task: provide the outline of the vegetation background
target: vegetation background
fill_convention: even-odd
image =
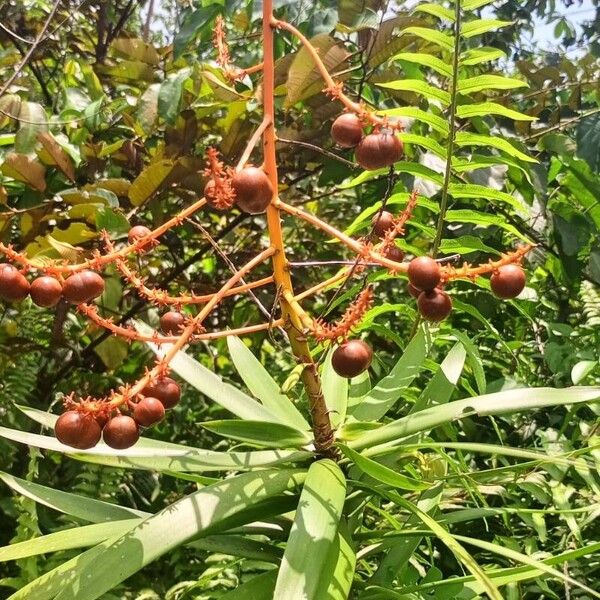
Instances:
[[[215,144],[233,164],[259,121],[260,88],[226,82],[215,65],[212,38],[215,15],[225,15],[232,55],[241,67],[260,61],[260,2],[239,0],[205,1],[64,0],[58,3],[48,33],[11,87],[0,94],[0,238],[33,255],[72,258],[97,245],[101,228],[123,239],[132,223],[159,224],[203,191],[204,149]],[[504,106],[505,112],[465,112],[465,129],[482,136],[511,138],[513,151],[504,154],[503,164],[489,162],[489,145],[476,149],[477,170],[464,170],[466,182],[491,190],[486,196],[453,195],[440,252],[464,256],[471,261],[501,252],[523,238],[538,244],[526,261],[529,280],[525,294],[509,304],[495,300],[484,285],[455,285],[453,315],[439,327],[429,357],[388,418],[406,415],[447,356],[446,373],[456,373],[455,381],[444,381],[444,394],[453,399],[521,387],[600,384],[600,11],[597,1],[501,0],[476,10],[487,18],[510,22],[480,33],[467,46],[497,48],[494,72],[521,80],[524,87],[502,90],[482,88],[478,97]],[[463,420],[440,430],[431,441],[491,444],[585,458],[588,471],[555,461],[523,460],[447,448],[415,451],[414,477],[438,476],[446,482],[442,509],[502,509],[487,518],[454,523],[452,533],[483,539],[538,559],[591,546],[597,552],[558,564],[562,574],[599,589],[600,501],[598,407],[581,408],[556,406],[531,413]],[[432,14],[411,11],[415,4],[354,0],[324,1],[280,0],[276,11],[317,41],[329,67],[368,102],[408,120],[407,162],[394,183],[392,206],[417,184],[425,197],[402,244],[408,252],[424,252],[434,236],[447,127],[435,98],[419,89],[392,85],[404,79],[436,82],[441,73],[397,55],[415,48],[436,55],[430,41],[401,33],[416,24],[438,32],[449,26]],[[0,416],[3,427],[40,432],[16,405],[45,410],[56,406],[65,392],[99,394],[141,374],[152,353],[143,344],[130,345],[93,328],[77,313],[45,311],[26,303],[3,306],[0,324]],[[328,126],[342,108],[321,93],[322,81],[294,41],[280,37],[276,45],[279,116],[281,195],[344,230],[361,231],[389,185],[385,177],[360,180],[352,155],[332,146]],[[128,470],[79,461],[0,438],[0,469],[26,481],[154,513],[211,479],[149,470]],[[262,217],[207,212],[164,238],[144,268],[151,283],[174,290],[210,291],[228,276],[229,268],[198,226],[205,227],[236,266],[249,260],[265,230]],[[141,570],[103,598],[148,600],[219,597],[280,558],[280,553],[234,557],[219,549],[181,546]],[[352,592],[359,598],[473,598],[439,583],[465,573],[462,565],[438,540],[427,538],[406,565],[402,583],[378,569],[383,557],[362,550]],[[402,280],[375,272],[377,301],[359,329],[374,348],[373,382],[387,373],[406,347],[417,316]],[[83,515],[59,512],[0,486],[0,546],[83,524]],[[187,384],[180,404],[151,435],[156,440],[226,451],[234,444],[198,425],[227,413]],[[0,80],[6,80],[32,44],[54,4],[46,0],[23,0],[0,5]],[[304,401],[285,341],[278,333],[248,338],[251,350],[301,406]],[[69,550],[0,563],[0,597],[4,598],[79,552]],[[523,581],[506,581],[502,589],[508,599],[592,598],[567,580],[540,573]],[[292,261],[339,259],[339,249],[313,230],[286,220],[285,239]],[[156,326],[158,315],[109,273],[102,308],[117,319],[135,317]],[[204,365],[244,389],[224,340],[189,350]],[[213,328],[240,327],[259,316],[257,304],[247,297],[226,302],[210,319]],[[514,566],[514,557],[474,548],[478,563],[490,569]],[[371,530],[392,528],[394,516],[380,505],[366,516]],[[299,267],[293,273],[300,290],[322,279],[323,268]],[[534,32],[541,22],[551,25],[554,51]],[[351,288],[329,311],[335,317],[357,290]],[[259,291],[259,302],[270,308],[273,296]],[[513,119],[513,109],[537,120]],[[433,116],[428,118],[404,107],[417,107]],[[315,315],[325,308],[326,297],[315,306]],[[40,146],[40,133],[53,141]]]

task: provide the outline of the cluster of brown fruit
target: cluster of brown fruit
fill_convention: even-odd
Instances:
[[[401,159],[403,155],[403,143],[391,129],[380,128],[364,136],[363,123],[354,113],[345,113],[336,118],[331,127],[331,135],[334,141],[342,148],[355,148],[355,157],[358,164],[365,170],[374,170],[390,166]]]
[[[100,296],[104,291],[105,286],[103,278],[96,272],[89,270],[85,270],[72,274],[62,282],[53,277],[47,276],[41,276],[34,279],[30,283],[20,271],[12,265],[7,263],[0,263],[0,298],[7,301],[16,302],[23,300],[29,295],[37,306],[48,308],[54,306],[63,298],[73,304],[82,304]]]
[[[180,401],[180,388],[176,381],[168,377],[163,377],[150,383],[142,390],[139,401],[132,406],[131,415],[119,414],[113,415],[100,411],[96,414],[82,410],[69,410],[61,415],[55,423],[55,433],[58,440],[64,444],[81,450],[95,447],[102,437],[107,445],[115,449],[125,449],[134,445],[139,439],[141,427],[149,427],[158,423],[164,418],[166,410],[174,407]]]

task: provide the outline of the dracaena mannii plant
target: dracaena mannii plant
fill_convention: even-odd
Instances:
[[[153,230],[140,225],[131,229],[127,245],[118,248],[106,233],[103,253],[97,252],[80,264],[36,263],[10,246],[0,245],[9,262],[0,270],[0,292],[6,300],[17,301],[29,295],[39,306],[52,307],[63,297],[93,323],[127,340],[150,343],[159,358],[139,379],[102,398],[78,398],[76,392],[65,400],[66,410],[53,425],[60,444],[38,435],[25,440],[41,447],[79,453],[78,457],[105,457],[109,464],[180,471],[247,471],[203,488],[153,516],[123,510],[123,520],[87,553],[59,568],[66,575],[57,589],[57,571],[30,585],[46,585],[52,598],[96,598],[162,554],[186,542],[245,525],[247,534],[265,529],[251,523],[296,509],[283,554],[274,552],[278,570],[269,571],[237,590],[246,597],[285,600],[348,597],[361,591],[371,598],[392,598],[363,576],[354,579],[358,551],[365,557],[377,550],[359,547],[378,539],[361,531],[366,506],[391,504],[408,516],[404,524],[415,531],[403,566],[424,535],[436,535],[471,574],[474,588],[495,599],[502,598],[493,577],[475,562],[462,543],[501,553],[477,540],[453,536],[432,516],[444,490],[433,474],[426,480],[404,474],[374,459],[395,455],[402,439],[406,448],[420,439],[418,434],[468,414],[492,415],[551,405],[587,401],[597,396],[596,389],[524,390],[485,396],[444,404],[450,397],[437,399],[441,406],[418,405],[404,418],[384,424],[382,418],[412,380],[425,357],[430,340],[427,327],[419,329],[392,373],[365,395],[351,416],[348,407],[348,381],[369,369],[373,350],[352,333],[374,302],[372,284],[366,285],[336,323],[310,316],[309,299],[362,276],[367,266],[385,269],[394,276],[408,276],[408,293],[414,297],[423,320],[437,323],[447,317],[453,305],[446,288],[455,280],[490,276],[490,288],[499,298],[516,298],[526,285],[521,261],[532,246],[526,244],[484,264],[455,266],[453,257],[438,257],[448,196],[455,139],[461,10],[458,2],[453,17],[453,69],[449,80],[448,152],[437,232],[429,254],[407,260],[396,244],[420,199],[416,188],[399,215],[389,212],[385,197],[366,237],[352,238],[302,208],[283,202],[278,193],[273,41],[276,34],[293,36],[306,49],[325,83],[325,92],[343,105],[345,112],[332,123],[331,137],[341,148],[355,148],[356,162],[366,170],[391,169],[402,158],[401,123],[356,100],[329,73],[317,49],[294,25],[274,17],[271,0],[263,1],[263,63],[241,70],[231,61],[221,18],[215,24],[215,43],[220,67],[231,82],[245,76],[262,77],[263,119],[236,165],[226,165],[216,148],[207,150],[205,195]],[[220,211],[237,209],[266,218],[266,246],[211,294],[200,296],[190,293],[175,295],[148,287],[130,259],[151,252],[162,236],[208,206]],[[243,419],[209,423],[206,427],[231,438],[278,450],[220,453],[177,446],[158,450],[139,440],[140,432],[156,423],[180,400],[173,369]],[[300,293],[294,290],[281,224],[284,213],[321,230],[351,252],[351,259],[339,273]],[[285,329],[309,401],[308,421],[282,392],[236,338],[277,327]],[[104,290],[102,270],[112,264],[141,297],[164,308],[159,332],[117,325],[92,303]],[[189,343],[229,336],[235,363],[254,365],[255,373],[241,372],[247,382],[254,376],[262,382],[256,393],[262,404],[238,392],[231,401],[231,389],[181,352]],[[282,317],[238,329],[207,331],[204,325],[211,312],[228,296],[244,294],[263,286],[274,286]],[[542,572],[586,588],[555,568],[512,551],[504,556],[530,566],[529,578]],[[246,283],[252,271],[269,261],[273,274]],[[312,351],[318,344],[322,352],[333,347],[322,373]],[[262,165],[248,165],[262,139]],[[93,450],[102,437],[108,446],[125,452],[107,455],[105,445]],[[183,316],[182,307],[197,309],[192,317]],[[47,424],[54,421],[30,411],[30,415]],[[34,497],[40,492],[24,486],[21,491]],[[389,538],[382,549],[400,549]],[[389,516],[393,528],[402,528],[396,517]],[[380,568],[389,568],[389,553]],[[224,554],[232,549],[221,541]],[[34,589],[28,585],[18,598]],[[398,490],[411,493],[408,500]]]

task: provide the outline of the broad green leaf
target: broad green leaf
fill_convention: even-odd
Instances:
[[[422,164],[410,161],[402,161],[395,164],[394,170],[397,172],[407,173],[433,182],[442,186],[443,176]],[[365,171],[358,176],[347,182],[340,185],[340,189],[350,189],[371,180],[387,176],[389,169],[380,169],[371,171]],[[418,142],[426,143],[440,151],[441,146],[432,140],[428,140],[422,136],[416,136]],[[405,138],[411,134],[402,134],[402,139],[406,140]]]
[[[434,114],[430,111],[425,111],[416,107],[406,106],[408,107],[400,107],[377,112],[380,114],[395,117],[405,117],[414,119],[426,123],[434,130],[446,136],[449,134],[449,127],[446,120]]]
[[[395,61],[405,61],[421,65],[430,68],[445,77],[452,77],[452,68],[448,63],[433,55],[429,54],[409,52],[404,52],[396,55],[391,59]]]
[[[0,427],[0,437],[31,446],[61,452],[81,461],[115,467],[164,471],[169,472],[193,472],[238,471],[304,461],[311,457],[311,453],[299,451],[269,450],[250,452],[219,452],[160,442],[143,438],[132,448],[117,451],[101,444],[90,450],[82,451],[61,444],[56,438]]]
[[[487,386],[486,381],[486,377],[481,358],[478,348],[468,335],[461,331],[454,329],[451,334],[464,346],[467,353],[467,360],[472,370],[475,377],[479,393],[481,394],[485,394]]]
[[[432,486],[430,485],[399,473],[353,450],[349,447],[342,444],[337,444],[343,454],[357,466],[362,472],[376,480],[394,488],[413,491],[425,490]]]
[[[448,187],[448,191],[451,196],[455,198],[471,198],[492,200],[496,200],[509,205],[517,211],[523,212],[524,206],[519,200],[510,194],[487,186],[474,184],[468,184],[450,183]]]
[[[305,473],[301,471],[284,470],[247,473],[218,482],[181,499],[143,521],[124,535],[114,537],[95,549],[92,554],[93,560],[87,560],[63,579],[61,589],[54,600],[94,600],[161,556],[194,538],[216,531],[225,526],[240,513],[266,499],[295,489],[304,481]]]
[[[497,115],[518,121],[535,121],[537,118],[525,114],[508,108],[493,102],[483,102],[479,103],[466,105],[458,105],[456,115],[459,118],[469,118],[479,116]]]
[[[573,367],[571,371],[571,379],[574,385],[578,385],[582,381],[598,366],[598,361],[587,360],[583,360],[576,363]]]
[[[468,132],[457,132],[455,143],[460,147],[466,147],[470,146],[481,147],[493,147],[515,158],[532,163],[537,163],[537,160],[520,151],[511,144],[507,139],[496,136],[489,136],[480,134],[476,134]]]
[[[415,403],[410,409],[409,414],[415,413],[432,406],[443,404],[449,401],[463,370],[466,356],[466,352],[462,343],[457,342],[446,356],[433,376]]]
[[[310,427],[306,420],[287,395],[283,394],[279,386],[261,363],[241,340],[233,335],[227,338],[229,351],[237,371],[252,394],[261,401],[266,408],[279,418],[281,423],[302,431],[308,431]]]
[[[338,530],[334,543],[330,548],[323,570],[323,574],[314,600],[348,600],[353,580],[356,564],[356,555],[347,525],[344,521],[341,521]]]
[[[0,472],[0,479],[7,485],[16,492],[50,508],[71,515],[89,522],[100,523],[114,520],[133,519],[148,516],[149,513],[74,494],[54,489],[18,478],[6,473]]]
[[[400,91],[412,92],[420,95],[428,99],[436,100],[445,105],[450,105],[450,94],[445,91],[428,84],[423,81],[415,79],[404,79],[383,83],[376,84],[380,87]]]
[[[485,6],[494,2],[494,0],[461,0],[461,9],[467,11],[472,11],[484,6]],[[453,3],[456,0],[452,0]]]
[[[440,157],[445,159],[447,154],[446,149],[439,143],[428,136],[424,136],[416,134],[402,132],[398,135],[404,144],[414,144],[426,149]]]
[[[440,253],[449,255],[454,254],[459,254],[463,255],[475,252],[484,252],[496,255],[500,254],[497,250],[485,244],[480,237],[467,235],[454,238],[448,238],[443,240],[440,245]]]
[[[323,79],[307,49],[302,47],[296,55],[288,71],[288,76],[286,84],[287,93],[284,105],[289,108],[301,100],[308,98],[317,93],[324,87]],[[320,33],[310,39],[311,44],[316,48],[320,58],[330,74],[341,69],[348,59],[349,55],[343,46],[335,39],[326,33]]]
[[[179,114],[183,90],[184,83],[191,75],[191,68],[185,68],[171,75],[161,83],[157,99],[157,108],[159,116],[168,124],[174,124]]]
[[[92,546],[102,542],[109,538],[129,530],[142,519],[133,519],[117,520],[111,519],[110,521],[72,528],[41,536],[22,542],[16,543],[0,548],[0,562],[23,559],[27,557],[67,550]]]
[[[200,7],[188,15],[184,20],[183,24],[178,29],[173,41],[174,58],[178,59],[187,47],[188,43],[204,32],[207,34],[212,33],[210,26],[217,13],[222,10],[218,3],[214,3],[209,5]]]
[[[32,154],[37,143],[39,135],[48,131],[48,127],[47,116],[43,106],[38,103],[26,101],[22,101],[20,105],[19,116],[19,127],[16,134],[14,148],[15,152],[25,154]]]
[[[362,421],[379,420],[397,401],[405,390],[419,373],[429,351],[431,341],[425,328],[421,327],[406,348],[404,353],[388,375],[378,382],[368,395],[363,398],[360,404],[356,405],[350,413],[355,420]]]
[[[170,363],[171,369],[196,389],[210,398],[224,408],[243,419],[273,422],[281,422],[273,413],[254,399],[231,385],[226,383],[217,375],[184,352],[179,351]],[[157,356],[163,357],[172,344],[163,344],[159,347],[149,342],[149,346]],[[136,327],[143,332],[152,331],[148,326],[140,322],[136,322]]]
[[[479,48],[474,48],[464,51],[460,56],[460,64],[464,66],[474,66],[482,63],[489,62],[504,58],[506,57],[506,53],[498,48],[488,47],[483,47]]]
[[[308,471],[277,579],[273,600],[312,600],[318,597],[320,580],[325,576],[324,569],[327,557],[336,539],[346,493],[346,481],[340,468],[331,460],[325,459],[313,463]]]
[[[461,29],[461,36],[466,39],[480,35],[491,31],[495,31],[499,29],[513,24],[513,21],[505,21],[494,19],[476,19],[462,24]]]
[[[269,447],[284,448],[301,447],[311,440],[307,433],[301,432],[294,428],[278,423],[272,423],[261,421],[228,419],[204,422],[200,425],[210,431],[219,435],[253,444]]]
[[[454,45],[454,36],[442,32],[435,29],[431,29],[424,27],[411,26],[403,29],[403,34],[412,34],[438,46],[443,49],[449,51],[453,51]]]
[[[562,389],[546,388],[519,388],[457,401],[426,409],[395,421],[373,431],[366,433],[356,440],[348,443],[353,449],[358,450],[393,440],[397,440],[412,434],[429,430],[440,425],[469,416],[486,416],[531,411],[546,407],[594,402],[600,398],[600,387],[571,387]]]
[[[464,79],[458,80],[458,92],[462,94],[470,94],[486,90],[509,90],[524,87],[528,87],[527,83],[521,80],[495,75],[480,75]]]
[[[338,375],[333,369],[331,359],[333,350],[328,352],[323,365],[322,376],[321,375],[323,396],[328,410],[331,423],[333,428],[336,429],[345,422],[348,400],[349,380]]]
[[[516,237],[525,241],[529,240],[518,229],[506,221],[506,219],[497,215],[483,213],[467,209],[447,210],[445,221],[452,222],[471,223],[484,226],[496,226],[502,228]]]
[[[435,16],[441,19],[445,19],[454,22],[455,19],[454,12],[450,9],[440,5],[440,4],[427,3],[418,4],[414,9],[414,12],[421,12]]]
[[[140,206],[152,197],[160,188],[172,171],[175,165],[174,161],[170,159],[163,159],[147,165],[144,169],[134,180],[129,189],[128,196],[134,206]]]

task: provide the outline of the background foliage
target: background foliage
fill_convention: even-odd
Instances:
[[[470,261],[497,253],[523,238],[539,244],[526,265],[530,276],[525,296],[509,304],[495,301],[482,280],[476,286],[456,285],[454,313],[440,328],[429,356],[388,417],[399,418],[424,401],[435,403],[518,387],[598,384],[600,301],[600,102],[598,14],[578,32],[554,12],[558,2],[464,2],[489,21],[460,42],[466,59],[460,75],[474,86],[461,95],[457,114],[461,119],[441,253],[464,255]],[[232,54],[241,67],[260,61],[259,2],[161,3],[161,26],[147,30],[148,4],[92,1],[61,2],[49,33],[9,92],[0,97],[0,237],[35,257],[72,257],[98,245],[100,229],[125,238],[131,223],[159,224],[201,192],[204,149],[215,144],[233,164],[260,120],[259,89],[248,79],[232,86],[215,66],[211,38],[215,15],[225,15]],[[581,409],[556,407],[522,415],[467,419],[436,431],[430,442],[495,444],[562,455],[575,451],[586,459],[589,471],[534,459],[522,462],[449,446],[414,449],[420,478],[446,480],[439,510],[472,509],[487,518],[454,522],[452,534],[482,539],[538,559],[600,543],[597,416],[592,405]],[[449,3],[410,7],[343,0],[336,2],[277,2],[277,14],[295,24],[314,42],[331,71],[368,102],[407,122],[407,159],[397,170],[389,205],[401,207],[414,184],[425,196],[402,244],[406,250],[421,254],[433,241],[448,138],[443,82],[448,78]],[[76,314],[44,311],[27,304],[4,307],[0,330],[0,412],[3,426],[40,432],[16,405],[48,410],[68,391],[99,394],[142,372],[151,352],[96,331]],[[329,140],[329,124],[342,108],[321,93],[322,82],[309,59],[290,40],[277,39],[277,99],[282,111],[278,128],[283,198],[352,233],[366,227],[390,183],[385,172],[365,175]],[[211,481],[208,477],[121,469],[88,463],[0,440],[0,469],[29,481],[153,513]],[[197,225],[205,226],[236,266],[248,260],[264,231],[261,217],[207,212],[164,239],[143,268],[153,284],[204,293],[228,276],[229,268]],[[105,598],[214,598],[281,560],[281,540],[271,540],[268,549],[247,548],[235,558],[219,545],[181,546],[137,573]],[[459,592],[440,582],[465,573],[439,539],[426,537],[401,573],[395,568],[402,545],[387,543],[385,555],[368,546],[368,532],[362,531],[365,541],[358,558],[353,591],[360,598],[455,598]],[[406,346],[415,322],[414,304],[408,301],[403,281],[376,272],[378,301],[360,328],[375,350],[372,380],[387,374]],[[0,543],[20,542],[90,521],[80,514],[61,513],[0,488]],[[229,414],[188,385],[182,403],[152,435],[157,439],[221,451],[234,445],[198,424]],[[33,0],[0,6],[0,69],[10,74],[40,29],[51,3]],[[252,350],[298,406],[305,403],[284,338],[276,332],[247,339]],[[2,598],[76,554],[75,550],[0,563]],[[339,259],[339,248],[314,231],[289,221],[284,232],[292,261]],[[506,598],[587,598],[586,593],[559,579],[539,576],[504,586]],[[157,324],[157,312],[125,291],[114,274],[100,303],[107,313]],[[260,291],[256,299],[227,300],[212,317],[215,328],[241,327],[273,304],[272,294]],[[190,351],[201,363],[244,388],[224,340]],[[542,52],[524,41],[535,16],[554,21],[558,52]],[[575,557],[557,568],[594,589],[600,579],[598,557]],[[364,518],[369,530],[394,529],[396,516],[383,499],[368,506]],[[327,275],[325,268],[298,267],[293,271],[297,289],[307,288]],[[483,547],[469,549],[486,568],[508,568],[512,561]],[[328,310],[332,317],[357,290],[350,289]]]

